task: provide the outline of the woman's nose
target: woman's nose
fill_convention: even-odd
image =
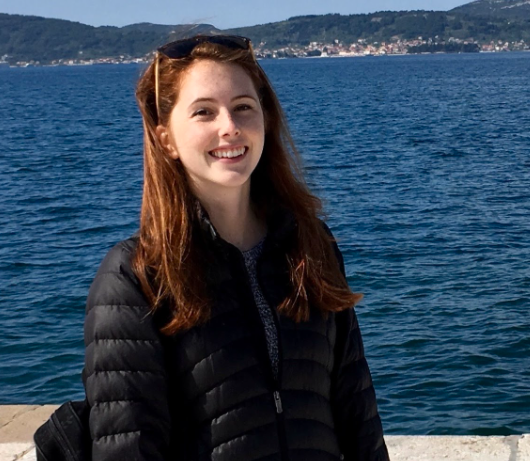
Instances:
[[[240,134],[240,130],[239,125],[236,120],[230,112],[226,111],[221,113],[219,117],[220,117],[220,135],[224,137],[237,136]]]

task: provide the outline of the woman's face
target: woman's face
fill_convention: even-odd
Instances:
[[[187,70],[182,79],[178,99],[171,113],[166,133],[161,139],[166,138],[165,144],[171,156],[181,161],[191,181],[192,187],[199,196],[204,192],[211,194],[227,192],[227,188],[242,191],[250,186],[250,177],[259,162],[264,147],[264,117],[258,95],[251,79],[240,66],[228,63],[220,63],[208,60],[199,60]]]

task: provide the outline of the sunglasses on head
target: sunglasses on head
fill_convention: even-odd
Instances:
[[[157,49],[158,52],[171,59],[178,59],[190,56],[190,55],[196,46],[203,43],[210,43],[224,46],[230,49],[238,49],[249,50],[251,41],[246,37],[231,35],[223,35],[203,36],[199,35],[194,37],[179,40],[165,44]]]
[[[157,49],[158,54],[155,63],[155,102],[158,121],[160,120],[159,103],[159,54],[171,59],[182,59],[190,56],[197,45],[204,43],[209,43],[223,46],[233,50],[241,49],[244,50],[251,50],[251,40],[245,37],[233,35],[213,35],[211,36],[203,35],[193,37],[179,40],[168,43],[162,46]]]

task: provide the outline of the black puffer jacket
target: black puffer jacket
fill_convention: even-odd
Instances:
[[[280,370],[278,381],[273,378],[263,327],[253,298],[241,253],[219,237],[207,219],[203,219],[198,233],[211,255],[208,264],[212,288],[216,294],[211,319],[206,324],[170,337],[163,337],[158,331],[160,320],[151,313],[129,263],[137,241],[133,237],[115,246],[103,261],[89,292],[85,328],[86,360],[83,377],[90,408],[90,426],[93,443],[92,460],[258,461],[329,461],[343,459],[350,461],[387,461],[388,457],[370,375],[354,309],[324,318],[315,311],[308,322],[299,324],[276,314],[280,355]],[[277,306],[286,294],[289,282],[284,254],[296,234],[294,220],[288,214],[282,213],[269,221],[269,232],[258,266],[260,286],[270,306]]]

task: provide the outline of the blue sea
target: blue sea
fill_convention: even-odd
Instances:
[[[530,53],[500,54],[438,55],[261,61],[279,95],[304,161],[309,185],[323,198],[328,221],[344,254],[350,286],[366,296],[357,309],[385,430],[389,434],[530,434]],[[143,68],[136,65],[110,65],[106,66],[0,69],[0,404],[58,403],[83,396],[80,374],[84,355],[82,335],[85,297],[99,263],[112,245],[137,230],[142,186],[142,123],[134,101],[134,86]]]

